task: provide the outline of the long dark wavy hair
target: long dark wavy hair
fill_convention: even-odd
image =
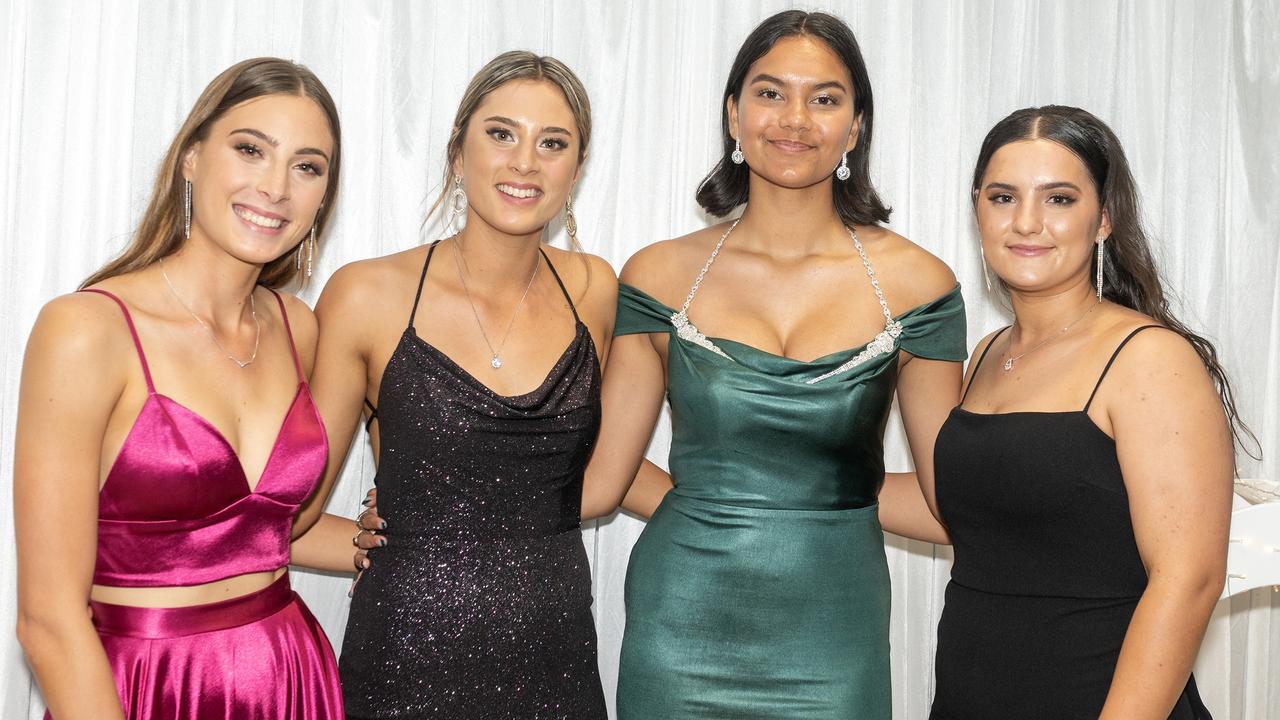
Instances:
[[[184,228],[182,161],[190,147],[206,138],[213,124],[234,107],[253,99],[271,95],[291,95],[310,98],[317,104],[327,119],[334,142],[333,154],[329,164],[324,201],[315,219],[318,239],[322,236],[338,194],[341,153],[341,130],[336,105],[322,82],[306,67],[275,57],[260,57],[242,61],[224,70],[204,89],[171,143],[157,173],[150,201],[132,241],[122,254],[92,274],[80,287],[88,287],[108,278],[140,270],[177,251],[185,243]],[[297,277],[294,253],[307,238],[305,234],[295,250],[264,264],[257,283],[270,288],[281,288]]]
[[[1212,343],[1194,332],[1172,313],[1151,249],[1151,243],[1141,221],[1138,190],[1119,139],[1105,123],[1087,111],[1075,107],[1052,105],[1017,110],[1000,121],[989,131],[982,144],[973,175],[972,192],[979,192],[989,162],[997,150],[1012,142],[1036,139],[1050,140],[1066,148],[1082,161],[1100,195],[1100,205],[1111,222],[1111,234],[1103,243],[1104,265],[1103,298],[1142,313],[1186,339],[1194,348],[1214,382],[1229,420],[1235,441],[1251,457],[1261,460],[1261,448],[1256,437],[1240,417],[1229,380]],[[1095,257],[1089,278],[1092,284],[1097,270]]]
[[[736,142],[730,134],[727,101],[731,96],[738,103],[750,67],[784,37],[805,36],[820,39],[838,56],[850,74],[853,86],[855,116],[861,116],[858,142],[848,156],[850,180],[831,183],[835,207],[844,223],[870,225],[888,221],[891,211],[882,202],[869,177],[869,157],[873,133],[874,105],[869,75],[858,44],[850,28],[840,19],[825,13],[790,10],[775,14],[759,24],[743,42],[732,65],[721,102],[722,120],[722,156],[698,188],[696,200],[711,216],[722,217],[748,201],[750,169],[745,165],[734,164],[730,158]]]

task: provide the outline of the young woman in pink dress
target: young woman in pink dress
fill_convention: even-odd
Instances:
[[[314,73],[288,61],[262,57],[229,67],[205,89],[168,149],[137,235],[123,254],[86,280],[81,291],[51,300],[35,323],[24,362],[16,442],[15,505],[19,568],[18,635],[54,718],[267,720],[337,718],[343,713],[333,652],[314,618],[289,587],[287,569],[293,517],[324,472],[328,442],[306,382],[317,335],[314,317],[301,301],[275,291],[309,269],[338,185],[340,128],[334,103]]]

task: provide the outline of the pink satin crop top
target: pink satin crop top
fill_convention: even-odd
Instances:
[[[317,485],[327,460],[327,437],[298,360],[282,299],[276,294],[298,376],[298,390],[284,418],[258,485],[251,491],[240,460],[220,431],[199,415],[156,390],[130,313],[121,299],[103,290],[89,289],[114,300],[124,313],[146,380],[148,395],[108,474],[99,496],[97,559],[92,582],[99,585],[127,587],[187,586],[211,582],[246,573],[275,570],[289,564],[292,520],[299,507]]]

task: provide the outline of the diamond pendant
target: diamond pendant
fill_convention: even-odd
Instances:
[[[502,362],[499,357],[495,354],[491,360],[491,368],[498,369],[502,367]]]
[[[1012,370],[1014,363],[1014,359],[1011,357],[1004,362],[1002,366],[1004,371],[1008,372]]]

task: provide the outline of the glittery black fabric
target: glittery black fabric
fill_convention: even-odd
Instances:
[[[408,327],[384,371],[377,410],[382,443],[377,478],[379,512],[387,521],[388,546],[371,552],[373,564],[360,581],[353,597],[340,663],[345,703],[349,718],[374,718],[606,720],[606,710],[598,673],[589,568],[579,529],[582,474],[600,423],[600,369],[590,334],[575,313],[576,335],[539,388],[512,398],[494,393]]]

